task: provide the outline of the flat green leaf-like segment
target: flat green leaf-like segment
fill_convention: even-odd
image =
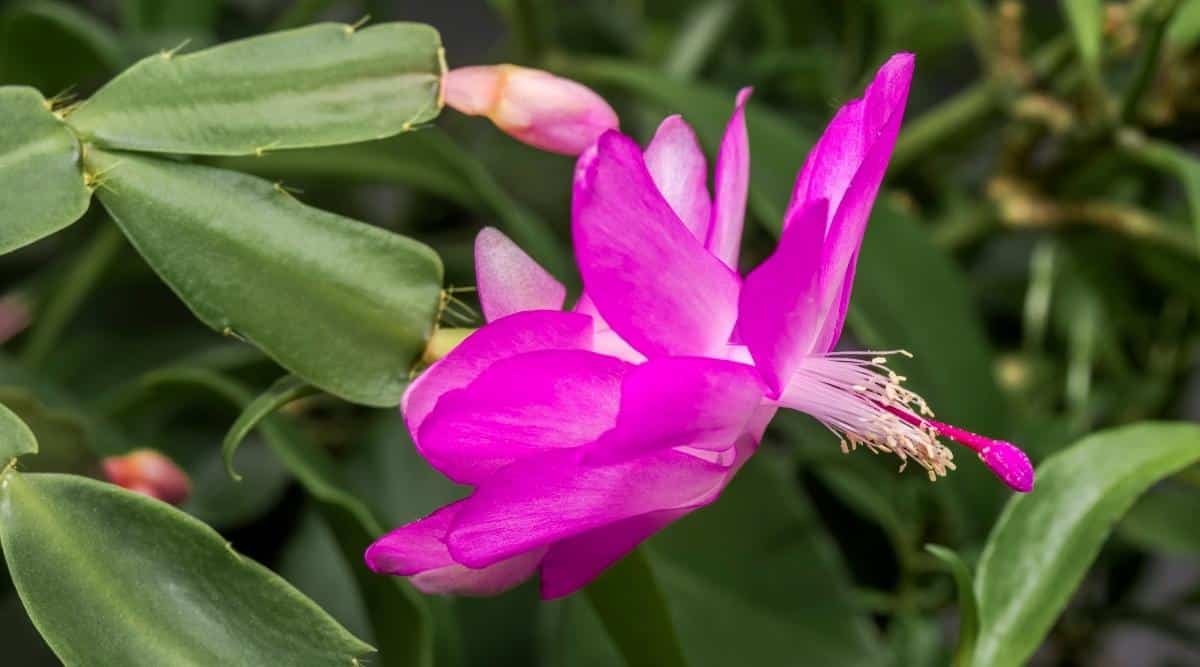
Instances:
[[[13,582],[32,620],[57,656],[67,665],[335,665],[348,665],[372,649],[349,633],[320,608],[266,568],[235,553],[215,531],[171,506],[101,482],[75,476],[52,474],[22,474],[11,470],[0,483],[0,540]]]
[[[68,118],[82,136],[104,147],[156,152],[220,155],[241,155],[276,149],[333,145],[384,138],[435,118],[440,109],[439,88],[443,68],[440,37],[432,27],[414,23],[386,23],[355,31],[348,25],[328,23],[233,42],[187,55],[159,54],[140,61],[110,82]]]
[[[15,413],[0,403],[0,466],[5,466],[10,460],[23,455],[38,452],[38,443],[31,429]]]
[[[410,369],[423,350],[438,313],[442,276],[441,261],[431,249],[413,240],[301,204],[288,193],[263,180],[233,172],[136,156],[91,150],[87,168],[103,176],[99,198],[139,252],[203,322],[217,330],[237,335],[257,345],[288,370],[327,392],[364,405],[387,406],[398,404]]]
[[[982,629],[975,655],[976,667],[999,667],[1024,664],[1037,648],[1089,568],[1113,526],[1144,490],[1159,480],[1200,459],[1200,427],[1188,424],[1145,423],[1102,432],[1088,437],[1050,458],[1038,470],[1034,492],[1013,498],[994,527],[977,569],[976,589],[980,607]]]
[[[45,237],[71,224],[86,212],[90,197],[79,162],[80,148],[73,134],[48,108],[42,95],[30,87],[1,87],[0,92],[0,190],[0,253],[9,252]]]

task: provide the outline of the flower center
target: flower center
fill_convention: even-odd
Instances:
[[[953,453],[936,439],[940,432],[924,399],[902,385],[906,378],[887,367],[887,356],[893,354],[911,355],[903,351],[834,352],[806,358],[792,377],[778,400],[781,405],[810,414],[838,437],[844,453],[862,446],[875,453],[890,452],[901,458],[900,471],[904,470],[911,459],[926,470],[932,481],[955,468]]]

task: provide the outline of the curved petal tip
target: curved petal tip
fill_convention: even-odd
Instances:
[[[1032,491],[1034,483],[1034,469],[1027,455],[1015,445],[1001,441],[996,441],[979,450],[978,454],[980,458],[993,472],[1000,479],[1011,488],[1023,494]]]

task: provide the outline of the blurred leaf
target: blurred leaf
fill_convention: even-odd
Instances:
[[[120,39],[105,25],[89,14],[67,3],[54,0],[31,0],[15,3],[0,14],[0,83],[31,85],[46,94],[57,95],[73,87],[87,84],[99,76],[121,69],[128,60]]]
[[[221,5],[221,0],[120,0],[118,5],[122,22],[128,29],[141,32],[154,31],[175,28],[198,28],[209,29],[215,24]]]
[[[560,279],[567,279],[574,271],[571,257],[550,225],[505,191],[477,156],[465,150],[439,128],[431,127],[381,141],[311,150],[301,150],[272,153],[259,157],[220,159],[219,165],[272,178],[299,178],[403,185],[444,198],[491,218],[526,251]]]
[[[978,604],[975,596],[973,577],[967,565],[955,551],[942,546],[930,544],[925,547],[928,552],[944,563],[954,579],[958,595],[959,618],[958,639],[954,654],[954,667],[971,667],[979,631],[979,617]]]
[[[221,453],[227,474],[236,481],[242,478],[235,472],[234,459],[239,446],[248,434],[265,418],[287,404],[297,399],[315,393],[313,387],[303,380],[293,375],[284,375],[247,405],[230,428],[222,443]]]
[[[1120,145],[1138,161],[1177,179],[1182,188],[1189,211],[1189,216],[1196,235],[1200,238],[1200,161],[1193,152],[1177,146],[1169,142],[1144,137],[1134,133],[1123,133],[1120,138]]]
[[[1085,67],[1094,76],[1098,76],[1102,47],[1104,20],[1104,3],[1100,0],[1060,0],[1060,5],[1072,32],[1078,54]]]
[[[604,572],[583,590],[628,667],[683,667],[689,663],[684,658],[664,595],[642,549],[636,549]]]
[[[892,667],[944,667],[950,663],[948,653],[942,646],[941,629],[937,620],[914,613],[902,613],[893,617],[890,622],[886,648]]]
[[[284,547],[276,570],[286,579],[354,633],[368,641],[372,640],[371,628],[351,568],[359,565],[347,563],[336,541],[319,512],[308,509],[302,514],[298,526]]]
[[[1117,527],[1118,536],[1152,553],[1182,556],[1200,556],[1200,523],[1185,519],[1194,516],[1200,511],[1200,490],[1194,486],[1179,484],[1165,484],[1160,488],[1153,489],[1143,495],[1126,514]]]
[[[35,89],[22,87],[0,87],[0,126],[6,129],[0,136],[0,211],[4,211],[4,220],[0,230],[0,254],[12,251],[58,231],[79,219],[87,210],[91,198],[79,162],[80,148],[72,133],[49,109],[48,103]]]
[[[1200,0],[1182,0],[1176,13],[1168,28],[1165,39],[1172,48],[1182,51],[1191,50],[1200,40]]]
[[[760,451],[746,463],[716,503],[678,521],[649,542],[650,563],[667,599],[688,663],[696,667],[722,667],[734,664],[761,665],[795,664],[878,665],[883,657],[869,620],[857,612],[849,597],[850,583],[834,544],[789,475],[789,468],[772,451]]]
[[[380,651],[379,660],[384,666],[431,667],[433,659],[433,634],[428,604],[405,580],[395,577],[376,575],[361,565],[362,554],[374,538],[384,532],[378,522],[363,503],[347,490],[336,464],[331,457],[292,423],[276,414],[263,419],[259,428],[269,447],[314,500],[334,535],[344,558],[349,564],[367,608]],[[144,389],[151,389],[168,384],[198,385],[209,390],[243,410],[254,400],[253,394],[243,385],[219,373],[204,368],[169,368],[149,374],[143,381]]]
[[[272,572],[234,552],[215,531],[171,506],[101,482],[65,475],[8,472],[0,486],[0,541],[18,592],[36,626],[58,656],[67,664],[162,665],[170,664],[347,664],[372,650]]]
[[[81,136],[104,147],[160,152],[223,155],[254,154],[269,150],[337,144],[376,139],[399,133],[435,118],[440,109],[439,90],[442,67],[440,38],[434,29],[421,24],[389,23],[358,30],[342,24],[323,24],[238,41],[188,55],[165,53],[148,57],[122,73],[71,114],[67,120]]]
[[[35,448],[29,452],[38,454],[22,460],[20,467],[25,471],[69,472],[80,474],[94,473],[100,461],[87,445],[86,426],[75,414],[47,407],[30,390],[12,386],[0,386],[0,403],[18,417],[36,438]],[[0,455],[0,461],[7,461],[11,456]]]
[[[252,342],[288,370],[324,390],[351,401],[382,406],[397,404],[407,383],[409,370],[423,351],[439,311],[442,277],[440,260],[429,248],[416,241],[303,205],[287,193],[262,180],[227,171],[124,154],[111,154],[93,149],[87,159],[89,169],[105,175],[99,198],[142,256],[207,326]]]
[[[543,641],[539,654],[547,667],[613,667],[623,665],[623,658],[607,633],[594,607],[581,595],[577,595],[541,605],[542,623],[541,634]]]
[[[1200,459],[1200,426],[1178,423],[1144,423],[1096,433],[1046,460],[1038,469],[1035,491],[1013,498],[996,524],[981,557],[975,582],[980,606],[982,632],[975,655],[976,665],[983,667],[1023,664],[1035,651],[1089,568],[1114,523],[1124,514],[1143,491],[1153,483]]]
[[[0,403],[0,460],[6,465],[12,460],[23,455],[38,453],[38,442],[33,432],[18,415],[4,405]]]
[[[239,484],[228,477],[219,452],[212,447],[215,440],[206,433],[172,431],[163,436],[171,440],[163,443],[162,449],[182,465],[191,482],[191,492],[181,509],[219,530],[230,530],[244,527],[263,517],[283,499],[291,477],[262,440],[251,438],[238,450],[237,465],[252,482]],[[357,628],[350,628],[357,633]]]

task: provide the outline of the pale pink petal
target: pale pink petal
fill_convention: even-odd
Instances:
[[[511,315],[488,324],[466,338],[445,357],[431,366],[411,383],[402,400],[401,409],[411,433],[417,434],[422,423],[444,393],[467,385],[488,367],[499,360],[526,352],[549,349],[590,349],[592,342],[592,320],[587,316],[571,313],[552,311],[528,311]]]
[[[725,348],[736,319],[739,278],[704,249],[680,221],[652,181],[636,142],[616,132],[607,132],[578,160],[573,199],[573,233],[577,258],[585,289],[604,319],[625,341],[647,356],[680,355],[715,356]]]
[[[533,310],[561,310],[566,296],[566,288],[497,228],[485,227],[477,234],[475,242],[475,262],[478,297],[486,320],[490,322],[514,313]]]
[[[716,451],[728,450],[745,431],[763,401],[764,386],[753,366],[723,360],[693,357],[665,357],[651,360],[633,369],[624,380],[621,388],[620,409],[615,428],[586,449],[585,461],[592,463],[613,462],[657,450],[678,447]]]
[[[482,569],[471,569],[454,562],[442,540],[459,508],[460,501],[439,509],[429,516],[396,529],[374,542],[367,550],[364,557],[369,568],[376,573],[410,576],[414,586],[425,593],[436,594],[490,595],[502,592],[529,578],[537,568],[546,552],[545,547],[517,555]]]
[[[471,484],[483,482],[491,474],[515,461],[553,449],[576,447],[591,443],[616,424],[621,398],[621,382],[632,366],[616,358],[581,350],[547,350],[527,353],[495,362],[466,387],[445,393],[422,425],[416,440],[419,450],[432,466],[456,482]]]
[[[740,295],[738,329],[741,340],[749,349],[763,378],[777,397],[799,362],[812,351],[824,317],[821,295],[823,223],[826,218],[827,201],[818,200],[792,212],[793,217],[798,219],[785,226],[775,252],[747,276]]]
[[[736,271],[745,217],[750,167],[750,149],[745,120],[745,106],[752,92],[752,88],[744,88],[737,94],[735,110],[728,124],[719,151],[715,171],[715,195],[711,222],[706,245],[708,250],[723,261],[727,266]]]
[[[690,512],[692,508],[648,513],[601,527],[572,538],[560,541],[551,546],[540,567],[540,591],[542,599],[549,600],[564,597],[582,588],[656,532]]]
[[[706,159],[692,128],[677,114],[663,120],[644,154],[645,163],[654,183],[679,218],[699,241],[704,242],[707,237],[712,204],[707,185],[707,164]]]
[[[622,359],[631,363],[640,363],[646,360],[646,356],[636,350],[617,334],[603,318],[585,291],[580,297],[573,311],[593,318],[593,351]]]
[[[481,568],[513,556],[618,521],[651,512],[688,507],[709,502],[721,489],[728,469],[669,449],[612,465],[582,465],[575,450],[558,450],[514,463],[486,480],[466,499],[447,536],[448,549],[458,563]]]

